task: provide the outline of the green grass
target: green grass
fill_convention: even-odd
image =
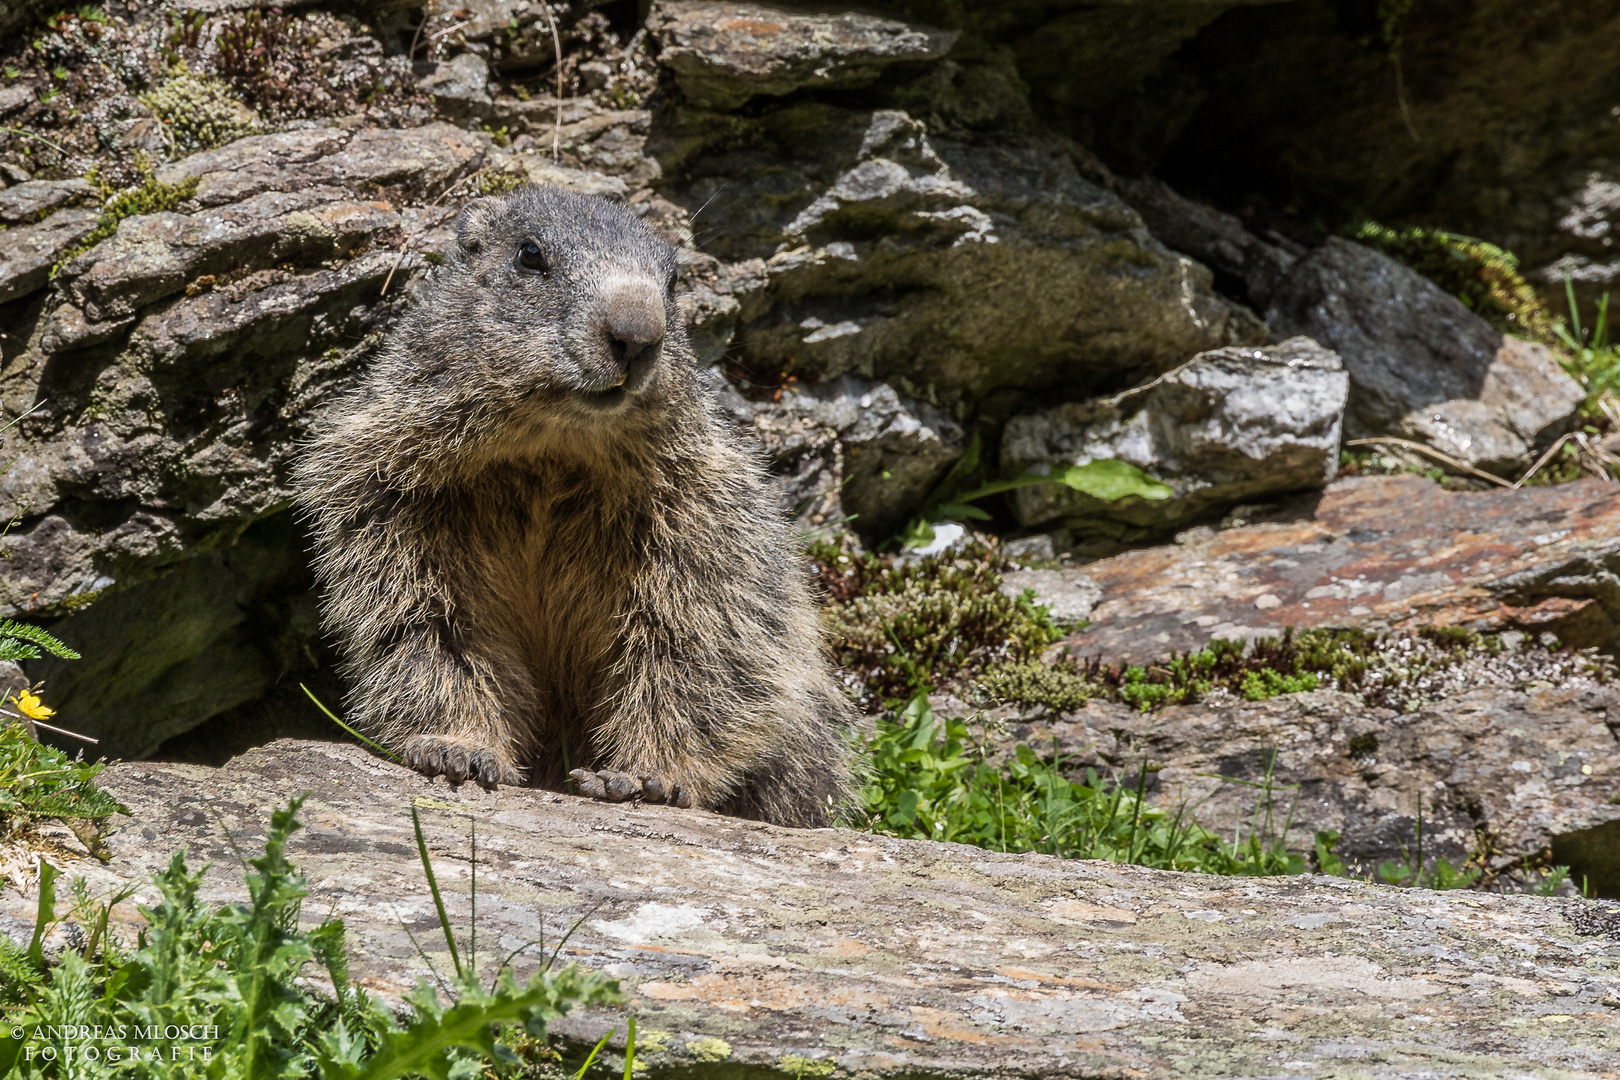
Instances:
[[[97,1045],[118,1047],[123,1061],[100,1063],[111,1074],[141,1078],[322,1078],[326,1080],[390,1080],[397,1077],[470,1078],[527,1067],[516,1048],[545,1044],[547,1025],[576,1006],[621,1001],[617,983],[573,965],[558,970],[551,962],[524,982],[505,963],[487,986],[480,982],[471,959],[446,978],[448,1002],[424,980],[408,998],[409,1018],[399,1019],[350,979],[343,923],[330,917],[308,931],[299,925],[306,880],[286,858],[286,844],[297,828],[301,797],[272,815],[263,853],[247,865],[248,903],[212,907],[198,900],[204,870],[191,871],[181,850],[153,880],[160,896],[156,904],[138,909],[149,925],[130,943],[110,932],[109,911],[134,891],[95,901],[79,883],[69,917],[92,934],[83,952],[65,948],[56,963],[48,963],[40,944],[47,929],[58,923],[54,867],[44,863],[33,944],[24,950],[0,936],[0,984],[7,1028],[21,1028],[26,1037],[0,1040],[0,1075],[41,1080],[84,1076],[84,1061],[68,1065],[61,1040],[50,1035],[51,1027],[109,1027],[121,1036]],[[157,1051],[176,1042],[162,1033],[170,1025],[211,1029],[211,1058],[158,1059]],[[331,980],[336,997],[319,996],[301,977],[317,964]],[[424,848],[421,859],[431,889],[438,887]],[[633,1044],[627,1048],[626,1077],[634,1061]]]
[[[868,828],[895,836],[960,842],[1004,852],[1040,852],[1068,858],[1094,858],[1160,868],[1229,875],[1299,874],[1304,868],[1303,858],[1286,852],[1280,841],[1288,826],[1277,829],[1271,796],[1284,788],[1266,783],[1247,837],[1227,841],[1199,825],[1185,806],[1173,812],[1149,804],[1144,797],[1147,769],[1143,764],[1132,782],[1108,782],[1089,769],[1081,782],[1065,777],[1060,761],[1047,761],[1026,745],[1019,745],[1004,766],[988,761],[960,718],[936,719],[924,693],[919,693],[896,715],[882,720],[863,746],[870,762],[861,795]]]

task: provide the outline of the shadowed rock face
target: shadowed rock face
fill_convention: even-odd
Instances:
[[[638,1025],[638,1057],[658,1076],[698,1067],[760,1070],[761,1075],[857,1074],[879,1076],[1271,1075],[1337,1076],[1375,1056],[1390,1075],[1487,1075],[1552,1068],[1572,1077],[1603,1076],[1620,1036],[1619,915],[1604,903],[1393,889],[1322,877],[1227,879],[888,838],[840,829],[796,831],[660,807],[612,806],[534,791],[450,789],[348,747],[281,741],[218,770],[180,765],[118,765],[102,776],[134,816],[115,820],[110,864],[76,863],[96,891],[146,877],[184,843],[194,865],[213,860],[200,894],[206,902],[245,898],[237,863],[210,806],[245,851],[258,842],[270,807],[310,791],[287,856],[312,883],[306,912],[332,911],[345,921],[355,977],[383,994],[399,994],[425,974],[402,920],[443,971],[447,962],[412,837],[410,806],[417,803],[450,918],[463,936],[470,920],[467,829],[477,821],[480,966],[543,935],[549,943],[583,917],[562,954],[620,978]],[[572,1014],[554,1028],[572,1041],[593,1042],[624,1018],[606,1011]],[[15,936],[32,927],[34,901],[9,891],[0,902],[0,921]],[[532,949],[516,957],[521,974],[539,963]]]

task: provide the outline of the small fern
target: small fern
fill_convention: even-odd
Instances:
[[[40,658],[43,650],[53,656],[65,659],[80,659],[80,654],[40,627],[8,620],[0,620],[0,662]]]

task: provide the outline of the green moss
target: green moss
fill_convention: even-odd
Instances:
[[[1083,679],[1072,662],[1047,665],[1034,660],[1022,663],[1005,664],[990,668],[974,685],[975,696],[995,702],[1011,702],[1043,706],[1058,711],[1072,711],[1083,707],[1086,701],[1105,692],[1101,685]]]
[[[179,153],[189,153],[215,148],[252,133],[258,128],[255,115],[234,97],[228,84],[218,78],[191,73],[183,64],[177,66],[163,83],[139,99],[159,118]]]
[[[529,181],[523,172],[514,168],[510,170],[488,170],[481,172],[478,176],[476,184],[479,194],[486,196],[499,196],[508,194],[527,185]]]
[[[101,179],[95,166],[84,177],[97,188],[101,203],[101,212],[93,230],[65,251],[50,272],[53,278],[64,265],[115,233],[120,222],[128,217],[174,210],[183,202],[194,195],[199,182],[195,176],[175,184],[168,184],[158,181],[143,160],[137,162],[142,178],[139,184],[121,189],[115,189]]]
[[[1556,344],[1559,320],[1519,272],[1519,261],[1513,254],[1483,241],[1431,228],[1414,228],[1398,231],[1367,221],[1353,234],[1353,238],[1412,268],[1455,296],[1499,330],[1548,344]]]

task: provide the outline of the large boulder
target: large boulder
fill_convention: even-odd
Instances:
[[[286,856],[310,881],[306,912],[335,911],[344,920],[352,976],[374,992],[398,996],[424,976],[424,952],[441,972],[451,969],[411,825],[415,805],[450,926],[460,934],[472,923],[472,871],[476,871],[477,967],[486,979],[508,953],[521,977],[537,969],[567,930],[560,956],[618,978],[637,1023],[637,1059],[654,1075],[945,1077],[1157,1075],[1340,1076],[1374,1067],[1390,1077],[1509,1071],[1595,1078],[1608,1072],[1620,1029],[1615,963],[1620,915],[1613,904],[1564,898],[1398,889],[1321,876],[1233,879],[887,837],[847,829],[791,830],[666,807],[601,804],[536,790],[451,788],[342,745],[277,742],[220,768],[143,763],[115,765],[101,779],[133,812],[112,822],[109,864],[75,863],[95,896],[134,884],[136,902],[151,902],[149,879],[181,845],[203,873],[197,896],[207,904],[248,899],[235,848],[254,849],[270,808],[309,793]],[[622,1055],[624,1012],[580,1009],[550,1025],[568,1051],[582,1054],[606,1034]],[[0,925],[27,944],[38,901],[8,888],[0,902]],[[131,902],[114,907],[113,927],[132,938],[139,923]],[[476,826],[477,864],[466,856]]]
[[[1546,347],[1498,333],[1454,297],[1414,271],[1370,249],[1339,238],[1333,238],[1293,264],[1274,288],[1266,317],[1274,333],[1309,335],[1340,354],[1352,383],[1345,432],[1351,437],[1390,434],[1420,440],[1472,466],[1506,472],[1527,468],[1536,450],[1573,426],[1586,394]]]
[[[1073,533],[1134,534],[1163,530],[1218,509],[1328,484],[1338,466],[1340,424],[1348,383],[1338,357],[1307,338],[1295,338],[1269,348],[1228,348],[1205,353],[1142,387],[1113,396],[1012,418],[1004,429],[1000,460],[1006,475],[1045,474],[1062,467],[1112,459],[1127,462],[1168,484],[1172,494],[1162,500],[1134,495],[1108,502],[1057,483],[1017,489],[1012,496],[1014,511],[1024,526],[1049,526],[1060,522]]]
[[[997,393],[1002,414],[1051,390],[1073,395],[1117,389],[1173,368],[1197,352],[1232,344],[1260,344],[1266,332],[1251,312],[1216,295],[1208,269],[1160,245],[1119,197],[1083,178],[1069,149],[1060,140],[1017,133],[936,134],[902,109],[865,110],[798,102],[741,118],[677,111],[648,143],[664,157],[663,194],[695,213],[707,205],[716,222],[706,240],[708,250],[734,264],[732,287],[743,308],[735,344],[744,363],[759,369],[829,378],[848,373],[936,390],[941,399],[977,405]]]

